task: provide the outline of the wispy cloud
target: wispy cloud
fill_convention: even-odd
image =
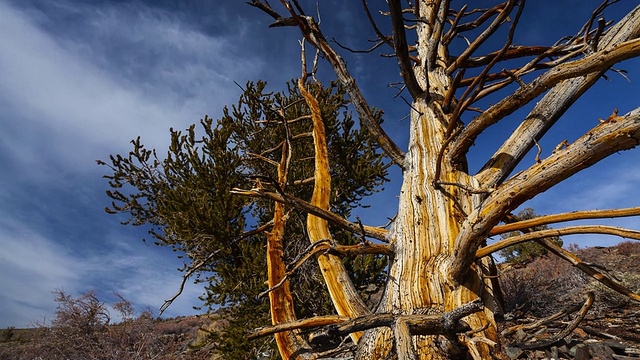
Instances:
[[[45,235],[29,229],[29,224],[15,222],[5,217],[0,217],[0,245],[3,249],[0,253],[0,273],[4,274],[0,279],[0,286],[3,290],[0,299],[4,305],[0,307],[0,327],[12,326],[26,326],[32,321],[42,320],[38,316],[51,314],[55,307],[49,292],[58,287],[63,287],[72,291],[77,289],[81,279],[81,273],[77,267],[81,265],[69,250],[62,247],[47,239]],[[24,314],[32,314],[33,318],[27,318]]]
[[[48,234],[44,234],[31,229],[31,224],[12,221],[5,218],[0,220],[0,245],[3,249],[0,253],[0,273],[11,276],[0,276],[0,286],[3,290],[0,296],[0,328],[8,326],[26,327],[46,317],[50,320],[55,307],[51,291],[63,288],[67,293],[76,295],[95,288],[100,299],[110,305],[119,300],[113,295],[117,293],[133,303],[139,310],[148,307],[156,311],[163,302],[177,291],[181,280],[180,273],[176,271],[177,263],[172,257],[161,251],[147,251],[138,239],[129,239],[121,235],[116,239],[97,235],[91,240],[106,243],[101,246],[92,246],[79,251],[60,244]],[[174,316],[194,313],[193,306],[198,304],[197,297],[204,291],[201,287],[190,284],[186,288],[183,295],[167,311],[166,316]]]
[[[0,56],[0,100],[4,106],[6,128],[2,135],[2,144],[19,162],[35,166],[61,157],[60,165],[91,161],[106,149],[117,149],[144,130],[142,134],[153,147],[166,143],[167,128],[194,122],[209,110],[219,111],[223,104],[231,103],[239,91],[232,83],[236,79],[249,77],[262,66],[259,61],[246,61],[233,56],[220,56],[235,49],[234,38],[213,38],[189,28],[168,14],[141,8],[112,7],[80,9],[87,18],[85,28],[74,28],[72,32],[55,38],[44,32],[22,13],[0,2],[0,46],[3,50]]]
[[[95,288],[111,302],[113,291],[119,293],[137,305],[155,309],[176,291],[180,282],[179,263],[171,251],[143,246],[136,232],[104,232],[105,227],[119,227],[117,220],[98,215],[105,204],[104,185],[94,160],[107,158],[108,154],[129,151],[128,140],[140,135],[149,147],[163,149],[167,147],[169,127],[186,127],[208,113],[216,117],[224,104],[232,103],[241,91],[232,82],[255,77],[263,65],[260,61],[247,61],[232,51],[248,39],[241,32],[223,37],[210,36],[189,25],[189,20],[170,13],[137,5],[121,6],[111,2],[90,6],[61,1],[52,13],[18,9],[0,0],[0,105],[3,109],[0,115],[0,159],[3,169],[0,179],[0,230],[0,280],[3,290],[0,300],[0,326],[25,326],[45,313],[49,316],[55,307],[50,292],[58,287],[75,294]],[[188,286],[184,295],[168,310],[167,315],[191,313],[202,287]],[[85,19],[81,22],[55,23],[55,15],[60,13]]]

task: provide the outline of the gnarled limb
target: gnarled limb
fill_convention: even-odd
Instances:
[[[559,65],[539,76],[525,87],[521,87],[513,93],[488,109],[469,123],[452,146],[450,158],[454,161],[464,155],[480,133],[489,127],[531,101],[551,87],[565,80],[600,71],[604,68],[608,68],[618,62],[635,57],[640,56],[640,39],[633,39],[613,46],[609,49],[598,52],[577,60]]]
[[[283,285],[288,278],[290,276],[311,257],[318,254],[330,254],[344,257],[369,254],[384,255],[391,256],[393,252],[390,246],[385,244],[374,244],[369,242],[355,245],[348,246],[332,245],[332,241],[329,239],[323,239],[311,244],[304,252],[303,252],[297,256],[289,266],[287,266],[287,271],[281,281],[258,295],[259,298],[279,287]]]
[[[298,320],[283,324],[259,328],[251,332],[247,337],[249,339],[253,339],[278,333],[284,331],[289,331],[299,329],[303,329],[314,328],[348,321],[352,318],[336,315],[327,315],[325,316],[318,316],[310,318]]]
[[[518,0],[508,0],[505,4],[503,8],[499,9],[500,13],[488,27],[478,36],[474,40],[453,63],[448,66],[446,70],[448,74],[452,74],[457,69],[485,42],[501,25],[507,21],[509,15],[518,2]]]
[[[588,292],[587,297],[584,303],[575,319],[564,329],[550,338],[548,339],[538,341],[531,343],[519,344],[518,347],[524,349],[537,349],[546,347],[554,344],[560,341],[570,334],[579,324],[584,318],[591,307],[593,303],[595,297],[593,292]]]
[[[640,231],[631,230],[605,226],[576,226],[559,229],[552,229],[537,231],[505,239],[506,240],[517,238],[514,242],[506,243],[501,242],[500,246],[494,247],[491,245],[477,251],[475,257],[480,258],[486,256],[502,248],[521,242],[534,240],[541,245],[554,254],[567,261],[586,274],[604,285],[617,292],[626,296],[635,301],[640,301],[640,295],[636,294],[623,286],[615,282],[608,276],[599,271],[578,258],[577,256],[546,239],[546,237],[561,235],[578,234],[593,234],[597,233],[615,235],[640,240]]]
[[[488,196],[480,207],[471,213],[462,228],[456,240],[454,252],[454,259],[451,264],[450,273],[453,279],[462,279],[473,261],[473,258],[461,254],[474,253],[493,227],[508,213],[527,200],[608,156],[619,151],[634,148],[640,144],[640,107],[623,116],[614,118],[602,123],[565,148],[556,152],[547,158],[516,175],[504,183]]]
[[[412,68],[411,61],[409,57],[406,36],[404,26],[404,21],[402,17],[402,7],[399,0],[389,0],[388,3],[392,21],[393,39],[394,47],[400,70],[406,86],[413,99],[416,99],[422,95],[424,91],[418,83]]]
[[[466,3],[457,14],[454,24],[444,36],[443,39],[444,43],[448,44],[454,37],[462,32],[473,30],[481,26],[493,16],[502,12],[507,3],[501,3],[489,9],[474,9],[469,12],[465,13],[467,7]],[[464,17],[477,12],[483,12],[476,20],[461,24],[458,22]]]
[[[501,334],[503,336],[508,336],[515,333],[519,330],[534,330],[546,324],[554,321],[571,314],[577,311],[581,308],[581,304],[575,304],[556,313],[544,318],[538,320],[532,323],[516,325],[508,328],[502,331]]]
[[[495,252],[513,245],[524,242],[539,239],[557,236],[573,235],[578,234],[603,234],[619,236],[625,238],[640,240],[640,231],[633,230],[609,226],[599,225],[591,225],[589,226],[572,226],[555,229],[549,229],[534,231],[520,235],[509,237],[487,246],[480,249],[476,252],[476,258],[487,256]]]
[[[328,326],[328,334],[341,336],[377,327],[392,327],[400,318],[407,323],[412,335],[429,335],[461,332],[469,329],[460,319],[482,310],[483,306],[481,300],[475,300],[451,311],[442,313],[401,315],[388,313],[366,315],[353,319],[339,315],[319,316],[279,325],[264,327],[255,330],[247,337],[252,339],[273,334],[278,332],[296,329],[305,329]]]
[[[404,169],[404,154],[390,138],[382,128],[373,115],[371,109],[358,86],[355,80],[348,71],[345,61],[329,44],[320,30],[316,22],[310,17],[297,13],[290,4],[283,0],[280,0],[289,11],[305,38],[323,54],[332,67],[336,75],[345,88],[359,116],[360,121],[371,133],[378,142],[387,155],[391,158],[394,163]]]
[[[551,252],[563,259],[569,262],[584,273],[611,289],[621,294],[626,296],[635,301],[640,302],[640,295],[636,294],[623,286],[614,281],[608,276],[599,271],[593,267],[587,264],[573,254],[550,241],[542,238],[539,243]]]
[[[283,260],[283,241],[286,221],[284,211],[284,204],[276,202],[274,208],[273,227],[267,234],[267,266],[268,284],[271,288],[278,283],[283,284],[269,294],[271,318],[274,325],[290,322],[296,320],[293,298],[290,291],[289,284],[286,280],[285,267]],[[308,343],[300,335],[298,331],[277,333],[275,337],[279,352],[284,359],[292,358],[297,354],[298,359],[312,359],[312,351]],[[282,154],[278,169],[278,187],[283,190],[286,185],[291,157],[291,147],[289,142],[290,134],[286,122],[283,123],[287,138],[282,144]]]
[[[379,29],[379,28],[376,24],[372,16],[368,6],[366,0],[362,0],[362,4],[368,19],[374,31],[380,40],[382,41],[394,49],[394,45],[389,36],[384,35]]]
[[[520,0],[517,13],[510,27],[507,39],[504,45],[495,57],[483,68],[481,72],[467,88],[460,98],[458,103],[452,114],[450,123],[446,133],[449,136],[453,130],[456,123],[462,113],[472,104],[476,101],[487,80],[486,77],[491,69],[501,58],[507,51],[511,45],[516,28],[525,5],[525,0]],[[462,132],[464,134],[464,128]]]

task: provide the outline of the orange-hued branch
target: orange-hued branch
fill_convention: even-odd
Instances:
[[[368,309],[352,282],[340,258],[330,254],[318,254],[317,259],[335,309],[339,315],[353,318],[371,313]],[[298,80],[298,88],[310,109],[312,115],[314,148],[315,153],[314,188],[311,201],[311,205],[328,212],[330,206],[331,180],[325,131],[325,129],[317,99],[305,88],[304,77]],[[326,239],[332,239],[329,229],[328,221],[312,214],[307,214],[307,232],[311,243]],[[360,332],[351,334],[354,343],[358,341],[361,336]]]
[[[636,147],[640,144],[640,107],[623,116],[613,117],[595,127],[573,143],[517,174],[495,189],[470,216],[463,226],[456,241],[455,253],[462,254],[475,253],[484,239],[488,236],[491,230],[505,215],[519,206],[527,200],[543,192],[580,171],[587,168],[614,153]],[[452,263],[449,270],[453,279],[462,279],[473,261],[473,257],[463,256],[458,256]]]

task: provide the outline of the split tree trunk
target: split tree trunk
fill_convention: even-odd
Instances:
[[[448,275],[449,264],[453,256],[454,242],[464,219],[481,200],[481,195],[473,195],[458,186],[436,184],[436,180],[460,184],[469,188],[477,187],[475,179],[463,172],[453,168],[445,161],[441,162],[440,179],[436,179],[437,155],[444,144],[448,118],[442,111],[437,101],[442,95],[431,92],[431,101],[421,97],[413,103],[411,117],[411,134],[405,165],[404,178],[399,200],[399,209],[389,239],[396,253],[390,265],[388,283],[376,313],[416,314],[434,313],[452,310],[481,297],[486,307],[484,312],[475,314],[464,319],[472,329],[479,329],[488,324],[487,330],[473,336],[486,338],[486,343],[470,341],[454,336],[412,336],[410,340],[418,359],[464,357],[467,349],[457,345],[464,344],[473,357],[486,359],[492,356],[488,343],[499,341],[491,306],[494,302],[490,282],[483,280],[483,274],[488,274],[488,263],[472,269],[463,284],[455,284]],[[394,338],[394,330],[387,328],[377,328],[365,332],[359,347],[357,359],[386,359],[394,350],[394,344],[401,339]],[[430,88],[445,91],[449,86],[450,78],[440,70],[429,75]]]

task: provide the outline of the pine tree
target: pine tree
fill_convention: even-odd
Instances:
[[[232,195],[233,188],[267,189],[305,199],[310,198],[313,190],[314,162],[311,114],[296,85],[291,83],[283,93],[266,93],[266,82],[250,83],[234,107],[224,109],[224,116],[216,121],[207,117],[184,131],[171,130],[169,152],[163,159],[153,150],[146,149],[139,138],[132,141],[133,149],[127,156],[111,156],[109,166],[114,173],[106,176],[112,189],[107,192],[114,202],[105,210],[111,214],[126,213],[129,217],[125,224],[147,226],[157,245],[168,246],[185,258],[183,271],[205,284],[206,292],[202,297],[204,305],[213,308],[220,306],[230,324],[214,341],[221,342],[220,349],[227,358],[243,359],[257,356],[256,351],[272,345],[273,341],[247,343],[247,324],[257,327],[271,324],[268,299],[264,294],[268,277],[265,265],[267,234],[273,231],[274,205],[271,201]],[[327,137],[327,145],[332,173],[331,211],[346,219],[365,197],[377,191],[386,180],[388,164],[384,164],[379,147],[365,128],[356,128],[343,89],[332,84],[328,88],[310,86],[312,96],[317,99]],[[291,294],[296,300],[296,314],[303,317],[330,312],[331,305],[316,264],[307,260],[297,269],[287,269],[291,274]],[[373,254],[344,260],[344,265],[350,272],[359,293],[374,292],[383,284],[387,257]],[[305,228],[306,213],[289,207],[286,211],[286,227],[279,250],[282,264],[291,264],[297,254],[304,254],[310,244]],[[363,241],[359,236],[335,229],[336,243],[353,245]],[[287,179],[279,182],[278,171],[283,155],[287,160]]]

